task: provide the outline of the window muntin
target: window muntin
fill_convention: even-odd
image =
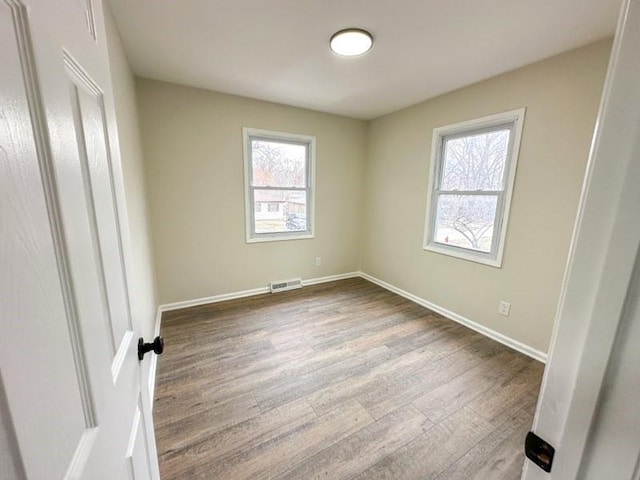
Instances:
[[[315,137],[243,128],[245,151],[245,175],[246,205],[253,207],[246,211],[247,242],[270,241],[313,237],[313,176],[315,145]]]
[[[495,242],[494,234],[498,202],[497,195],[460,195],[438,194],[436,218],[434,229],[434,242],[442,244],[481,252],[490,253]]]
[[[524,109],[475,120],[440,128],[434,130],[432,153],[432,170],[425,236],[425,249],[499,267],[501,263],[510,200],[524,115]]]

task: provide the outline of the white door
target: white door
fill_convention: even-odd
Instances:
[[[0,256],[1,286],[0,364],[2,381],[21,459],[27,479],[159,479],[154,435],[147,390],[142,388],[137,346],[140,330],[130,312],[125,267],[127,239],[120,232],[126,223],[113,103],[101,1],[97,0],[0,0]]]
[[[529,462],[525,463],[524,480],[584,480],[588,479],[637,480],[640,476],[639,454],[640,450],[638,353],[640,346],[637,306],[639,291],[633,278],[640,242],[640,0],[624,0],[605,86],[570,256],[549,356],[533,427],[533,431],[556,448],[555,460],[549,475]]]

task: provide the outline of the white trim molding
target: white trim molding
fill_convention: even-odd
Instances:
[[[443,316],[467,327],[523,354],[543,363],[546,363],[547,358],[547,354],[531,347],[518,341],[447,309],[390,284],[363,272],[359,272],[361,277],[386,289],[418,304]]]
[[[309,286],[324,283],[341,280],[352,278],[356,278],[361,276],[361,272],[350,272],[348,273],[328,276],[322,277],[312,278],[314,279],[303,280],[303,286]]]
[[[397,287],[366,273],[358,271],[303,280],[303,285],[308,286],[346,279],[360,277],[386,289],[467,327],[499,342],[536,360],[545,363],[547,358],[547,354],[538,350],[447,309]],[[179,309],[197,306],[269,293],[269,286],[241,291],[161,305],[158,308],[158,314],[156,320],[156,329],[154,335],[159,335],[162,313]],[[155,370],[155,364],[152,365]]]
[[[531,347],[507,336],[433,303],[361,271],[358,271],[303,280],[303,285],[308,286],[352,278],[362,278],[400,296],[437,313],[448,319],[456,322],[498,342],[545,364],[547,360],[547,354]],[[160,305],[157,311],[154,337],[160,334],[162,318],[162,313],[180,309],[254,296],[269,293],[269,286],[247,290]],[[158,355],[152,357],[149,373],[149,389],[152,409],[153,406],[156,374]]]
[[[164,312],[208,304],[258,295],[270,292],[269,286],[235,292],[228,293],[195,299],[165,304],[159,306],[158,310],[160,315]],[[347,273],[309,279],[302,281],[303,286],[308,286],[323,283],[358,277],[360,276],[360,272],[350,272]],[[159,333],[159,323],[157,327]]]
[[[211,303],[216,303],[224,301],[247,297],[268,293],[270,291],[268,286],[235,292],[228,293],[217,295],[170,303],[159,306],[160,312],[164,312],[199,306]]]
[[[520,108],[509,111],[436,128],[433,130],[424,235],[423,250],[451,256],[499,268],[502,264],[510,207],[514,184],[526,109]],[[503,188],[494,190],[481,190],[463,191],[456,189],[443,189],[442,182],[444,155],[446,143],[451,139],[486,133],[496,129],[510,131],[503,175]],[[436,227],[438,215],[438,203],[440,198],[451,195],[492,197],[496,198],[496,209],[494,219],[490,252],[484,252],[470,248],[443,243],[436,240]]]
[[[245,212],[246,243],[253,243],[289,240],[311,239],[315,237],[315,178],[316,140],[315,136],[242,127],[244,167]],[[253,184],[253,155],[252,140],[281,143],[301,146],[305,148],[305,186],[286,186],[262,185],[258,186]],[[305,194],[306,199],[305,216],[306,229],[298,231],[294,230],[269,233],[256,232],[255,190],[278,192],[295,191]]]
[[[241,291],[229,293],[189,300],[159,305],[157,309],[154,332],[154,338],[159,335],[161,330],[162,314],[165,312],[213,303],[242,298],[263,294],[270,293],[269,286]],[[356,278],[361,276],[361,272],[350,272],[348,273],[326,276],[303,280],[303,286],[307,286],[352,278]],[[153,355],[151,359],[148,382],[148,387],[150,398],[151,409],[153,409],[157,367],[158,359],[158,355]]]
[[[155,385],[158,360],[158,355],[152,355],[149,369],[148,378],[148,385],[150,404],[151,409],[153,412],[154,401]],[[162,314],[162,304],[157,309],[153,337],[154,338],[160,335],[161,324]]]

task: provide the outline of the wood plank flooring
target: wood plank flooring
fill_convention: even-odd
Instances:
[[[166,350],[159,360],[154,415],[162,480],[187,479],[315,479],[518,480],[523,464],[523,439],[531,425],[544,365],[362,279],[349,279],[277,294],[264,295],[164,313],[162,328]]]

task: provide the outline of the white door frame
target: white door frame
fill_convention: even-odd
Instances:
[[[594,136],[581,201],[550,348],[549,357],[533,427],[534,432],[554,446],[556,453],[551,475],[545,473],[529,461],[525,463],[523,480],[549,479],[566,480],[577,479],[609,362],[625,304],[640,243],[640,54],[640,0],[624,0],[618,25]]]

